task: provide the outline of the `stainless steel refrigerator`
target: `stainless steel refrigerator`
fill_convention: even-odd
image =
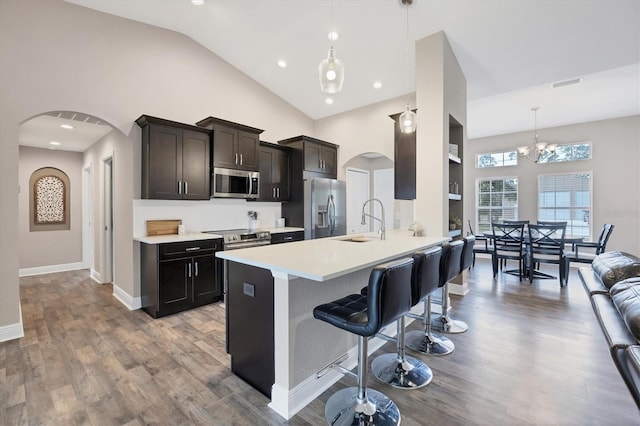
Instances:
[[[292,200],[288,203],[283,203],[282,210],[288,226],[304,227],[305,233],[305,239],[311,239],[342,235],[346,235],[346,183],[335,179],[319,178],[304,179],[301,194],[292,194]]]

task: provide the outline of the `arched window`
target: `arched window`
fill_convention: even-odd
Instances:
[[[56,168],[48,167],[36,170],[32,173],[29,184],[30,190],[30,231],[70,230],[70,214],[69,210],[70,182],[68,177],[63,171]]]

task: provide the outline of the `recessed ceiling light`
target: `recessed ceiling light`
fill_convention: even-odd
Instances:
[[[279,59],[277,63],[278,67],[282,68],[286,68],[287,67],[287,63],[286,61],[281,59],[280,61]]]
[[[192,4],[198,6],[202,5],[204,4],[204,0],[191,0]]]
[[[334,99],[330,97],[329,97],[325,99],[325,103],[328,105],[332,105],[334,103]]]
[[[55,141],[51,141],[50,140],[49,145],[55,146],[59,146],[62,144],[59,142]]]
[[[328,38],[330,41],[334,41],[338,40],[339,36],[338,32],[334,31],[330,31],[328,34]]]
[[[61,124],[60,127],[64,129],[74,129],[75,127],[69,124]]]
[[[376,81],[373,83],[373,87],[376,89],[380,89],[382,86],[382,82],[378,81]]]

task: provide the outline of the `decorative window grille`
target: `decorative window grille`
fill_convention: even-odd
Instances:
[[[33,172],[30,179],[30,231],[65,230],[70,229],[69,212],[69,198],[70,184],[68,176],[60,169],[50,167],[46,167]]]

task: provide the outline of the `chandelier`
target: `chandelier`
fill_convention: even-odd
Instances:
[[[344,66],[341,60],[336,57],[333,45],[330,46],[327,58],[323,59],[318,67],[320,87],[322,92],[333,94],[341,92],[344,80]],[[329,37],[331,41],[335,40],[335,34],[333,27],[333,1],[331,1],[330,18],[330,30]]]
[[[552,155],[556,151],[557,145],[541,141],[537,131],[537,112],[540,108],[536,106],[531,108],[534,113],[534,138],[531,146],[521,146],[516,148],[521,157],[526,158],[534,163],[538,163],[540,159]]]

